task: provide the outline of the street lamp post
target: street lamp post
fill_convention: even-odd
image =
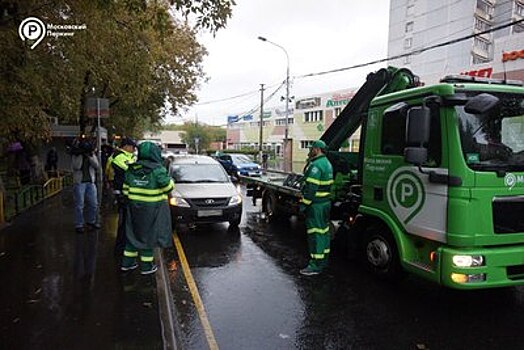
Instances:
[[[283,50],[286,56],[287,61],[286,78],[286,92],[285,115],[285,131],[283,147],[284,149],[284,170],[289,171],[288,163],[289,161],[288,156],[289,152],[288,147],[288,140],[289,126],[288,122],[289,116],[288,118],[289,108],[289,93],[290,79],[289,81],[290,74],[290,70],[289,57],[288,53],[284,47],[265,38],[266,37],[259,36],[258,39],[265,42],[269,43]]]

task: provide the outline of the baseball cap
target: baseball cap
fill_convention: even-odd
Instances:
[[[317,140],[312,143],[310,148],[318,148],[323,150],[327,148],[327,146],[325,142],[321,140]]]
[[[127,137],[126,137],[122,139],[121,143],[121,147],[123,147],[129,145],[134,146],[132,147],[137,147],[136,141],[131,138]]]

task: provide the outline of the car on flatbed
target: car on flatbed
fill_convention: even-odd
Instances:
[[[168,167],[169,174],[173,179],[175,186],[170,199],[170,207],[174,224],[179,223],[184,223],[192,225],[204,223],[227,222],[232,226],[238,226],[241,220],[242,212],[242,198],[237,188],[220,163],[208,156],[192,155],[176,155]]]

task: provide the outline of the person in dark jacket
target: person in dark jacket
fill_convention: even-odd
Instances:
[[[138,267],[137,258],[140,257],[141,274],[150,274],[156,272],[157,268],[153,258],[153,247],[171,247],[171,215],[168,200],[168,195],[174,188],[174,184],[163,164],[160,147],[151,142],[142,142],[138,148],[138,161],[130,165],[125,175],[123,189],[128,201],[126,208],[125,223],[126,242],[121,267],[122,271],[134,270]]]
[[[71,164],[73,173],[73,189],[75,212],[75,229],[77,233],[84,233],[84,202],[86,203],[87,209],[85,221],[90,229],[99,229],[100,225],[96,222],[98,209],[96,181],[96,172],[99,168],[98,160],[94,153],[93,145],[90,141],[82,139],[78,141],[76,151],[72,156]]]
[[[52,147],[48,152],[47,154],[46,161],[46,170],[50,172],[52,172],[56,174],[58,161],[58,153],[56,149],[56,147]]]

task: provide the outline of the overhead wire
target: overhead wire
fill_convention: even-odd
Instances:
[[[519,20],[515,21],[495,27],[491,28],[487,30],[465,36],[454,39],[444,42],[433,45],[428,46],[421,48],[405,53],[391,56],[384,58],[371,61],[350,66],[326,71],[311,73],[295,76],[295,78],[303,78],[323,75],[340,72],[372,65],[389,61],[409,56],[421,54],[421,53],[438,48],[447,46],[489,33],[491,33],[517,24],[524,23],[524,18]]]
[[[401,54],[354,65],[325,71],[309,73],[290,77],[290,79],[299,79],[323,75],[335,73],[368,66],[393,60],[414,55],[417,55],[430,50],[451,45],[476,37],[503,29],[515,25],[517,25],[524,22],[524,19],[508,22],[507,23],[476,33],[460,37],[436,44],[417,49]],[[201,102],[194,105],[199,106],[228,101],[243,97],[250,96],[250,97],[259,92],[258,89],[237,95],[209,101]],[[455,34],[472,28],[469,26],[447,35],[441,39],[448,38]],[[514,10],[512,8],[511,10],[500,13],[493,17],[493,19],[503,16]],[[462,0],[458,0],[450,4],[436,8],[438,9],[459,3]],[[432,11],[427,11],[416,15],[415,17],[420,17],[430,12],[432,12],[436,9],[432,9]],[[244,114],[248,114],[252,113],[258,109],[258,107],[254,107]],[[270,95],[272,97],[283,85],[285,81]],[[506,0],[500,4],[511,2],[513,0]],[[271,87],[277,85],[278,83],[270,85]],[[431,43],[440,39],[436,39],[430,42]],[[459,21],[458,19],[451,22]]]

